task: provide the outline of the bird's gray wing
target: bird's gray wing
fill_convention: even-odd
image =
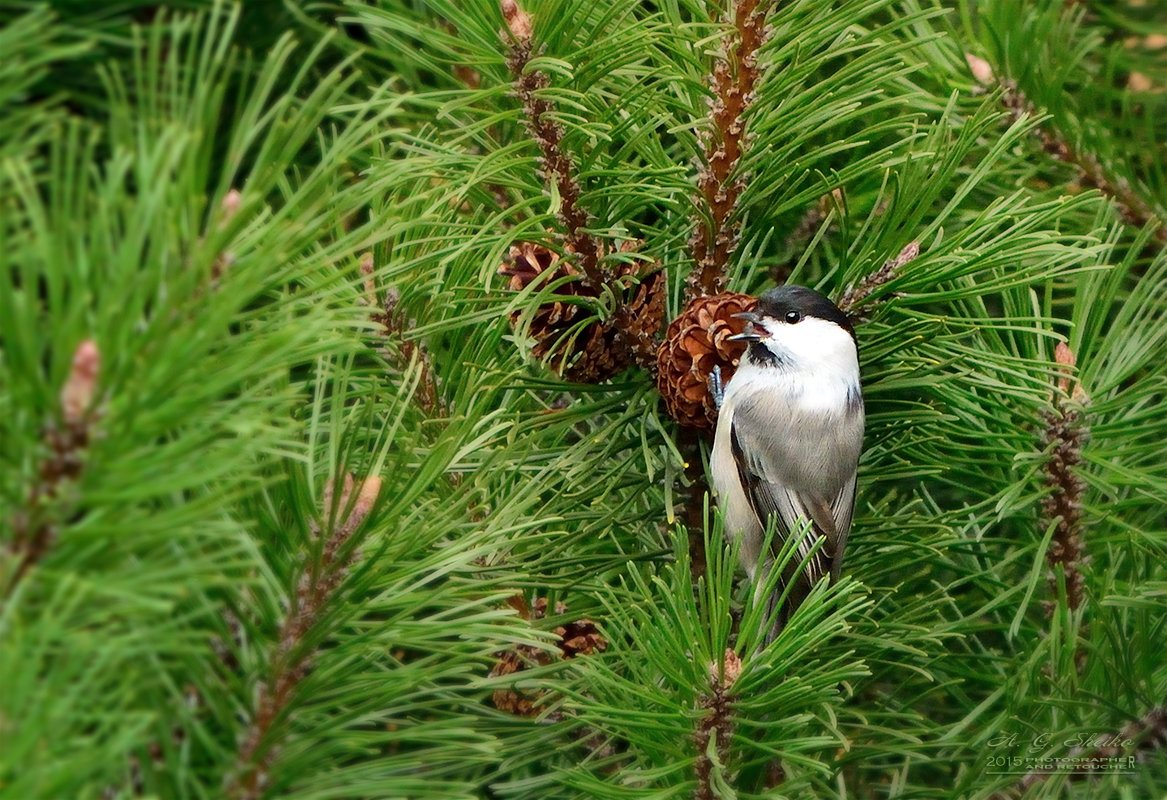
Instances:
[[[835,574],[834,563],[841,551],[834,508],[841,501],[847,501],[845,490],[832,504],[816,494],[794,490],[782,480],[774,458],[761,458],[744,450],[740,443],[739,432],[736,423],[731,430],[731,449],[743,489],[760,524],[764,530],[771,515],[775,518],[775,538],[772,544],[772,554],[776,554],[784,542],[790,539],[793,532],[802,532],[804,523],[799,523],[800,518],[811,522],[808,532],[797,542],[797,554],[786,571],[786,581],[795,580],[801,587],[797,592],[800,600],[824,574]],[[821,536],[826,539],[824,546],[808,558],[808,554]],[[802,560],[807,560],[806,570],[796,577],[795,571]],[[854,499],[854,486],[852,482],[850,500]]]
[[[831,505],[831,513],[835,525],[836,539],[832,544],[833,556],[831,566],[831,578],[833,582],[839,580],[845,550],[853,517],[857,483],[857,471],[843,486]]]

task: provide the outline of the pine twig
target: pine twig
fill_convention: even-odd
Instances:
[[[550,78],[542,71],[525,69],[535,53],[531,17],[513,0],[502,0],[501,9],[512,39],[506,62],[514,78],[515,92],[523,107],[526,127],[542,152],[541,169],[544,179],[555,184],[560,200],[559,218],[566,231],[565,242],[568,250],[577,254],[585,283],[597,294],[605,281],[600,267],[601,247],[586,230],[588,215],[579,203],[581,192],[572,160],[561,148],[565,129],[553,119],[554,107],[551,102],[539,96],[539,92],[550,85]]]
[[[545,72],[527,68],[535,50],[531,17],[513,0],[502,0],[501,9],[512,41],[506,62],[514,77],[515,92],[523,106],[525,124],[541,151],[541,172],[544,179],[556,188],[560,203],[558,217],[565,230],[563,251],[574,255],[582,274],[580,296],[601,297],[607,286],[615,290],[619,299],[609,320],[592,327],[581,342],[584,366],[573,377],[594,383],[618,372],[630,361],[651,372],[656,368],[657,338],[664,314],[663,274],[651,268],[635,270],[606,268],[600,263],[609,249],[585,230],[590,216],[580,204],[581,190],[572,159],[563,149],[564,128],[553,119],[555,108],[551,102],[538,95],[551,84]],[[634,272],[646,280],[637,286],[629,286],[623,279]],[[501,272],[515,276],[505,268]]]
[[[78,345],[74,353],[70,372],[61,390],[60,398],[62,426],[49,426],[44,433],[44,440],[51,453],[38,465],[37,480],[29,491],[24,507],[12,516],[10,525],[15,534],[6,549],[15,565],[4,586],[4,595],[8,597],[31,568],[45,557],[55,541],[57,529],[51,504],[59,500],[67,486],[80,478],[85,466],[85,453],[93,436],[94,427],[101,414],[95,406],[100,365],[100,352],[94,340],[85,340]]]
[[[1126,178],[1111,176],[1095,155],[1075,149],[1061,132],[1047,123],[1036,128],[1034,133],[1040,141],[1044,152],[1056,159],[1077,168],[1080,182],[1086,187],[1096,189],[1112,201],[1125,222],[1139,228],[1153,224],[1155,240],[1167,244],[1167,216],[1142,196]],[[966,60],[975,79],[984,87],[998,87],[1002,90],[1001,101],[1015,122],[1023,117],[1037,118],[1043,113],[1018,87],[1015,81],[997,78],[992,67],[987,61],[971,54],[966,54]]]
[[[322,513],[327,520],[335,511],[338,516],[323,547],[318,561],[304,567],[287,613],[280,625],[276,648],[270,662],[268,680],[259,683],[254,711],[247,729],[240,742],[236,757],[236,767],[227,784],[225,795],[233,800],[257,800],[266,791],[271,763],[276,755],[276,748],[270,740],[278,719],[288,706],[297,687],[312,669],[314,652],[303,650],[304,641],[339,588],[356,556],[356,552],[342,553],[351,537],[372,509],[381,487],[381,479],[377,476],[368,477],[357,487],[352,475],[345,475],[339,500],[334,503],[334,486],[330,479],[323,496]],[[320,527],[313,525],[314,534],[321,536]]]
[[[741,673],[742,667],[741,660],[733,650],[726,649],[722,664],[712,663],[709,668],[710,680],[710,691],[701,698],[701,704],[708,712],[702,717],[694,736],[694,742],[697,752],[695,763],[697,786],[694,792],[694,800],[714,800],[722,795],[714,789],[718,777],[725,779],[729,755],[729,746],[735,725],[732,714],[733,697],[730,691]],[[712,742],[714,753],[710,752]]]
[[[1074,770],[1059,770],[1062,774],[1066,774],[1069,781],[1077,781],[1110,768],[1106,760],[1126,757],[1139,762],[1144,761],[1151,752],[1167,750],[1167,706],[1159,706],[1151,710],[1140,719],[1130,722],[1117,733],[1095,738],[1102,743],[1092,748],[1076,747],[1069,751],[1068,759],[1081,759]],[[1014,785],[993,795],[992,800],[1021,800],[1033,786],[1045,782],[1054,771],[1031,771],[1020,778]]]
[[[363,280],[364,297],[361,302],[373,309],[371,316],[372,320],[382,326],[382,332],[386,337],[393,336],[397,342],[397,350],[387,346],[380,348],[381,354],[389,361],[404,369],[416,355],[419,363],[421,372],[416,401],[426,413],[446,410],[429,353],[424,346],[407,339],[404,334],[409,325],[400,308],[400,294],[392,287],[379,296],[374,276],[375,264],[372,252],[362,255],[359,267]]]
[[[865,301],[876,289],[892,280],[901,268],[916,258],[920,251],[920,244],[916,242],[911,242],[903,248],[895,258],[886,260],[880,268],[864,277],[859,283],[845,291],[838,304],[840,309],[849,315],[856,316],[854,309]]]
[[[694,265],[686,285],[686,299],[716,294],[725,288],[728,263],[739,242],[738,202],[745,186],[745,176],[737,172],[747,144],[745,115],[754,101],[756,88],[762,76],[756,57],[766,38],[766,13],[770,4],[765,0],[734,0],[732,28],[724,45],[725,54],[716,57],[710,79],[711,97],[710,129],[704,132],[704,163],[698,174],[697,184],[709,216],[698,214],[690,242]]]
[[[479,90],[482,85],[482,76],[479,71],[464,63],[455,63],[452,67],[453,76],[466,88],[473,91]],[[488,182],[483,185],[490,193],[500,209],[506,208],[511,205],[511,201],[508,189],[498,183]],[[442,20],[440,25],[452,36],[456,37],[460,34],[457,27],[451,20]],[[487,132],[490,137],[496,140],[500,138],[496,125],[492,125],[487,128]]]
[[[1066,406],[1067,398],[1080,406],[1086,402],[1085,391],[1066,374],[1057,380],[1057,390],[1052,399],[1052,408],[1041,412],[1045,425],[1042,436],[1045,448],[1052,448],[1049,460],[1045,466],[1045,484],[1052,492],[1042,500],[1043,519],[1040,524],[1043,533],[1051,523],[1056,525],[1046,557],[1048,565],[1054,570],[1049,579],[1051,594],[1057,594],[1057,570],[1061,571],[1065,581],[1067,604],[1071,610],[1077,610],[1083,601],[1085,580],[1082,568],[1089,560],[1083,544],[1082,505],[1085,483],[1074,471],[1083,461],[1081,451],[1087,432],[1079,409]],[[1068,370],[1076,366],[1076,358],[1066,343],[1058,343],[1055,352],[1056,363]],[[1052,614],[1054,606],[1052,602],[1047,605],[1047,612]]]
[[[463,63],[454,63],[451,68],[452,74],[462,85],[471,90],[480,89],[482,82],[481,74],[475,68]],[[440,19],[438,23],[442,29],[452,37],[457,37],[459,33],[457,26],[449,19]]]

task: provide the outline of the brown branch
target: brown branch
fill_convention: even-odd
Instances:
[[[1071,610],[1077,610],[1083,601],[1085,580],[1082,568],[1088,561],[1083,543],[1082,500],[1086,483],[1074,472],[1082,463],[1081,449],[1087,434],[1080,408],[1086,401],[1085,393],[1066,373],[1057,380],[1057,391],[1052,397],[1051,408],[1042,412],[1045,427],[1042,434],[1044,449],[1050,449],[1050,457],[1045,466],[1045,485],[1051,492],[1042,501],[1043,518],[1040,524],[1042,534],[1052,524],[1056,525],[1046,557],[1047,562],[1054,571],[1049,578],[1050,592],[1056,596],[1059,569],[1065,580],[1067,604]],[[1068,373],[1076,364],[1075,356],[1066,344],[1058,343],[1054,360]],[[1047,612],[1052,614],[1054,606],[1049,602]],[[1070,399],[1077,408],[1066,404]]]
[[[506,62],[514,78],[515,92],[523,107],[525,124],[541,151],[540,168],[544,180],[555,185],[560,201],[559,218],[566,231],[565,239],[566,249],[576,254],[587,285],[597,293],[606,281],[599,264],[602,250],[599,244],[585,229],[588,222],[588,214],[580,205],[581,188],[575,175],[575,167],[570,157],[562,148],[564,129],[554,118],[555,105],[538,94],[550,86],[550,78],[541,70],[526,70],[535,51],[531,18],[514,0],[502,0],[501,7],[512,40]]]
[[[686,285],[686,299],[716,294],[725,288],[728,263],[739,242],[740,223],[737,219],[738,203],[745,186],[745,176],[740,173],[739,166],[747,143],[745,115],[755,99],[755,90],[762,75],[756,56],[765,40],[767,0],[736,0],[733,7],[732,30],[727,33],[723,54],[716,57],[710,77],[711,101],[710,128],[701,135],[704,145],[704,164],[698,174],[697,183],[707,214],[698,214],[690,242],[694,265]]]
[[[381,479],[377,476],[367,478],[357,487],[352,475],[345,475],[339,500],[334,502],[334,488],[331,479],[325,490],[322,505],[322,516],[329,521],[330,533],[323,545],[319,559],[304,566],[288,611],[281,623],[276,646],[269,663],[269,678],[259,684],[255,705],[248,727],[240,742],[236,758],[236,766],[227,784],[225,795],[236,800],[255,800],[263,795],[268,785],[270,766],[276,755],[273,737],[280,716],[287,708],[298,686],[312,669],[314,652],[303,649],[304,641],[339,588],[356,556],[355,550],[345,554],[345,545],[372,509],[381,486]],[[313,525],[313,531],[318,538],[321,534],[320,527]]]
[[[1132,721],[1115,734],[1091,737],[1092,747],[1079,746],[1072,748],[1067,755],[1068,759],[1080,759],[1072,769],[1060,769],[1044,771],[1032,771],[1024,775],[1012,786],[993,795],[991,800],[1018,800],[1026,794],[1030,788],[1045,781],[1053,774],[1066,774],[1068,781],[1079,781],[1086,777],[1114,769],[1115,761],[1107,763],[1103,759],[1128,759],[1131,767],[1137,762],[1144,762],[1150,754],[1167,748],[1167,706],[1160,706],[1153,709],[1138,720]]]
[[[692,579],[695,583],[706,575],[708,567],[708,555],[705,548],[706,498],[712,498],[711,486],[702,457],[702,442],[708,437],[708,432],[688,425],[681,425],[677,430],[675,441],[683,460],[683,478],[679,493],[679,512],[676,516],[688,531],[689,565]]]
[[[838,304],[839,308],[850,316],[858,316],[854,309],[865,302],[875,290],[892,280],[901,268],[919,256],[920,248],[919,242],[911,242],[903,248],[895,258],[886,260],[880,268],[864,277],[859,283],[845,291]],[[874,307],[875,303],[868,307]]]
[[[453,75],[462,85],[471,90],[476,90],[480,88],[482,83],[481,75],[475,68],[463,63],[455,63],[452,67]],[[439,19],[438,23],[442,29],[452,37],[456,38],[460,35],[457,27],[450,19]]]
[[[694,766],[698,785],[694,792],[694,800],[713,800],[720,796],[714,789],[714,774],[719,771],[724,779],[728,779],[726,772],[730,751],[730,743],[735,725],[732,715],[732,705],[734,698],[730,691],[741,673],[742,667],[740,659],[734,651],[726,649],[722,664],[714,663],[710,665],[710,692],[700,698],[701,706],[707,710],[698,725],[694,738],[697,755]],[[711,741],[716,755],[710,753]]]
[[[23,508],[14,513],[10,521],[14,536],[5,549],[13,566],[5,581],[4,595],[8,597],[31,568],[45,557],[56,539],[60,515],[59,503],[67,487],[81,477],[85,464],[84,457],[93,435],[93,429],[101,414],[95,405],[100,364],[100,353],[94,340],[85,340],[79,344],[74,352],[71,369],[60,393],[61,424],[48,426],[42,435],[50,453],[38,466],[36,481],[30,489]]]
[[[372,307],[371,319],[382,326],[382,333],[388,341],[391,336],[394,341],[379,349],[382,356],[401,370],[407,368],[416,355],[421,373],[416,398],[422,409],[428,413],[446,410],[429,352],[422,344],[407,339],[404,332],[413,327],[400,308],[400,293],[392,286],[382,296],[378,294],[375,277],[375,264],[373,254],[369,252],[362,255],[359,268],[363,278],[364,297],[360,300],[362,304]]]
[[[564,128],[554,119],[555,106],[540,93],[550,86],[550,78],[542,71],[528,68],[535,49],[531,17],[513,0],[502,0],[501,7],[511,42],[506,62],[514,78],[514,88],[524,110],[524,124],[541,150],[540,167],[542,178],[554,187],[559,197],[558,218],[565,231],[563,251],[580,267],[582,287],[571,293],[599,298],[607,286],[616,290],[618,301],[610,320],[591,326],[575,345],[576,353],[562,353],[559,370],[570,377],[588,382],[599,382],[621,371],[631,361],[649,371],[655,370],[657,339],[664,317],[664,274],[652,266],[605,268],[601,262],[610,249],[586,231],[589,215],[579,202],[582,193],[572,158],[563,149]],[[548,348],[559,337],[541,336],[539,330],[532,333]],[[642,279],[637,287],[624,279],[633,274]],[[564,370],[578,352],[580,363]],[[501,273],[517,277],[504,267]]]
[[[1074,148],[1060,131],[1046,126],[1038,126],[1033,133],[1039,139],[1043,150],[1054,158],[1076,168],[1083,186],[1096,189],[1111,200],[1126,223],[1139,228],[1153,225],[1155,240],[1167,244],[1167,216],[1148,201],[1124,178],[1111,176],[1095,155]],[[968,53],[965,58],[975,79],[985,87],[999,86],[1002,90],[1001,101],[1014,121],[1026,117],[1037,118],[1045,113],[1031,102],[1012,80],[997,78],[991,66],[983,59]]]
[[[463,63],[455,63],[452,67],[453,76],[464,86],[471,91],[479,90],[482,85],[482,76],[475,68]],[[505,209],[512,205],[508,189],[500,184],[488,181],[482,184],[489,192],[500,209]],[[456,38],[460,35],[457,27],[451,20],[443,20],[439,23],[450,35]],[[500,137],[497,126],[491,125],[486,128],[486,132],[491,139],[498,141]],[[503,222],[504,227],[509,227],[511,223]]]

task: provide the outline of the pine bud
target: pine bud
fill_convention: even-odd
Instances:
[[[231,189],[222,199],[220,205],[220,210],[222,217],[222,224],[226,224],[237,212],[241,205],[241,193],[236,189]]]
[[[71,425],[79,425],[83,423],[87,412],[93,403],[100,364],[100,356],[96,343],[92,340],[85,340],[79,344],[74,353],[71,371],[62,389],[60,398],[65,422]]]
[[[991,65],[985,60],[972,54],[966,54],[966,59],[975,80],[983,86],[991,86],[995,81],[995,76]]]
[[[518,6],[516,0],[501,0],[501,10],[511,34],[519,41],[524,43],[529,42],[533,34],[531,19],[529,15]]]
[[[742,662],[736,652],[731,649],[726,649],[723,658],[723,664],[719,664],[715,661],[709,664],[709,675],[712,685],[727,688],[731,687],[741,675],[742,669]]]
[[[369,305],[376,306],[376,284],[373,275],[375,268],[375,262],[372,252],[366,252],[361,258],[359,265],[359,269],[363,279],[364,298],[362,298],[363,302]]]

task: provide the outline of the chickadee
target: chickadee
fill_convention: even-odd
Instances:
[[[711,461],[712,478],[728,536],[740,538],[739,559],[758,593],[783,542],[804,532],[773,596],[768,599],[770,627],[767,643],[776,638],[791,614],[825,573],[837,581],[852,520],[865,418],[854,329],[845,314],[822,294],[802,286],[784,286],[762,293],[754,311],[736,315],[748,321],[744,332],[732,338],[747,340],[748,347],[722,398]],[[769,550],[761,552],[768,519],[774,515],[774,539]],[[819,537],[826,540],[800,571],[799,567]],[[785,587],[790,587],[787,602],[781,609],[774,608]]]

